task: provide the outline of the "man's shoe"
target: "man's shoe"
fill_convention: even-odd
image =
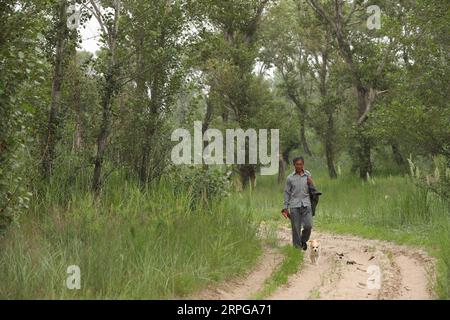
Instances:
[[[302,242],[302,248],[305,252],[307,249],[307,243],[306,242]]]

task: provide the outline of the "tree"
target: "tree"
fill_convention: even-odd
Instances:
[[[275,66],[280,74],[282,81],[281,87],[284,95],[288,97],[297,108],[300,115],[300,125],[301,129],[300,142],[305,152],[310,154],[304,133],[306,124],[315,131],[320,138],[324,146],[330,178],[337,178],[336,170],[334,165],[336,149],[336,130],[335,119],[340,99],[337,98],[338,82],[332,79],[336,77],[333,67],[338,63],[329,30],[321,28],[319,22],[309,8],[293,1],[283,1],[271,10],[264,22],[263,35],[264,48],[263,57],[266,64]]]
[[[333,35],[336,40],[339,52],[346,65],[351,78],[352,85],[356,95],[357,107],[357,115],[355,122],[356,138],[358,142],[356,149],[360,177],[365,179],[372,171],[371,154],[371,145],[370,140],[365,133],[365,123],[374,107],[376,98],[380,92],[377,87],[376,79],[381,77],[390,56],[393,42],[390,39],[388,43],[379,42],[379,47],[385,47],[381,53],[376,51],[372,56],[378,57],[382,57],[378,63],[377,67],[371,71],[371,75],[368,77],[363,73],[369,69],[364,68],[368,57],[366,54],[363,60],[358,57],[359,49],[374,43],[373,40],[362,30],[355,29],[355,13],[365,11],[366,5],[358,1],[354,1],[351,5],[345,1],[341,0],[327,1],[323,4],[316,0],[307,0],[308,3],[322,20],[326,27],[330,29]],[[357,23],[366,22],[360,17],[356,17]]]
[[[68,63],[64,80],[63,105],[66,105],[65,128],[64,132],[67,133],[63,137],[67,144],[71,146],[71,150],[74,155],[78,155],[88,150],[93,146],[91,145],[92,127],[96,124],[92,120],[96,110],[98,109],[98,94],[97,75],[93,74],[92,71],[94,61],[92,53],[84,51],[78,51],[73,58]]]
[[[136,145],[136,169],[142,186],[160,177],[167,161],[168,153],[168,145],[160,138],[165,132],[168,118],[177,96],[183,85],[184,76],[186,72],[186,48],[191,40],[192,36],[188,34],[186,18],[186,2],[182,0],[170,2],[162,0],[138,3],[133,1],[123,3],[125,12],[123,34],[129,35],[119,39],[119,45],[129,48],[133,57],[132,69],[135,71],[127,76],[136,83],[131,119],[130,133],[138,137]]]
[[[233,1],[215,1],[198,1],[195,8],[201,23],[198,29],[205,30],[202,35],[213,41],[212,44],[215,50],[210,53],[209,62],[212,67],[209,76],[210,96],[220,97],[220,99],[215,98],[214,101],[220,101],[223,117],[228,122],[230,112],[241,129],[256,128],[257,123],[253,120],[260,110],[262,105],[268,101],[263,81],[252,73],[259,53],[258,35],[264,10],[271,4],[271,0]],[[245,164],[237,166],[244,188],[251,184],[254,186],[256,177],[256,166],[251,164]],[[206,31],[208,25],[212,30]]]
[[[313,156],[305,135],[306,129],[306,125],[309,121],[308,116],[308,107],[311,97],[311,82],[308,59],[309,55],[305,49],[305,41],[297,15],[298,13],[293,2],[289,1],[283,1],[271,10],[264,20],[262,33],[263,53],[262,61],[269,66],[274,65],[281,76],[282,80],[282,89],[284,93],[294,104],[298,111],[300,125],[299,134],[299,139],[304,152],[310,156]]]
[[[25,177],[34,171],[30,167],[26,167],[28,160],[26,153],[27,141],[32,140],[33,136],[30,128],[33,121],[33,115],[36,109],[31,103],[32,96],[45,80],[44,76],[47,70],[43,53],[43,39],[42,34],[45,29],[47,18],[45,14],[47,2],[43,1],[22,1],[9,0],[0,2],[0,140],[0,232],[8,226],[28,204],[30,197],[28,191]]]
[[[97,139],[97,153],[94,162],[94,170],[92,184],[92,190],[98,195],[102,185],[102,168],[111,128],[111,119],[112,113],[111,109],[113,100],[119,89],[118,82],[118,78],[120,70],[117,58],[117,41],[119,30],[119,20],[121,12],[121,1],[117,0],[111,5],[105,2],[105,8],[112,8],[113,13],[102,13],[99,4],[94,0],[89,0],[90,9],[100,25],[106,44],[107,53],[105,59],[103,73],[104,79],[102,86],[101,104],[102,108],[102,118],[99,133]]]
[[[394,138],[397,149],[404,154],[431,156],[443,155],[450,160],[450,128],[449,124],[450,114],[447,93],[449,89],[448,72],[449,74],[448,55],[449,40],[445,35],[449,30],[447,19],[450,11],[450,6],[447,2],[435,1],[415,1],[403,3],[396,13],[399,26],[397,25],[399,61],[390,74],[391,94],[383,100],[379,109],[375,111],[373,121],[376,125],[374,129],[376,135],[385,141]]]
[[[67,10],[68,8],[66,0],[56,2],[54,10],[55,12],[55,28],[49,31],[56,34],[56,38],[54,40],[55,52],[53,58],[53,76],[51,94],[51,101],[48,119],[47,130],[45,137],[45,142],[43,147],[42,164],[43,175],[46,179],[51,176],[55,154],[55,150],[57,142],[57,129],[58,131],[61,103],[61,89],[63,81],[63,67],[64,57],[66,50],[69,31],[67,27]]]

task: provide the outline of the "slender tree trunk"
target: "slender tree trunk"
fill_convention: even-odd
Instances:
[[[116,46],[117,35],[118,31],[120,10],[120,1],[116,1],[115,6],[115,11],[113,24],[107,27],[101,17],[101,14],[99,9],[93,0],[89,1],[94,7],[96,17],[100,24],[108,40],[109,54],[108,69],[106,73],[102,103],[102,118],[100,131],[97,140],[97,153],[94,162],[94,171],[92,183],[92,189],[97,197],[99,194],[103,183],[101,173],[111,127],[111,109],[112,101],[116,92],[118,91],[117,84]]]
[[[300,134],[300,138],[301,144],[305,153],[309,156],[312,156],[312,153],[309,147],[305,133],[305,121],[304,117],[301,117]]]
[[[66,20],[67,22],[67,2],[62,0],[59,4],[58,13],[58,29],[56,43],[56,49],[53,68],[53,74],[50,109],[42,160],[42,165],[43,177],[48,178],[51,176],[54,163],[57,140],[57,134],[59,123],[59,112],[61,101],[61,90],[63,78],[63,60],[66,43],[67,31]]]
[[[363,128],[359,127],[358,130],[357,135],[358,147],[357,145],[358,164],[359,174],[361,179],[367,179],[372,173],[371,150],[371,146],[369,140],[365,136]]]
[[[149,140],[151,136],[148,116],[146,110],[149,103],[145,74],[142,73],[145,67],[144,52],[144,30],[142,30],[137,41],[137,59],[138,59],[136,71],[136,83],[137,85],[136,92],[138,99],[139,109],[143,112],[139,115],[146,120],[142,134],[142,143],[140,155],[140,163],[138,166],[138,172],[141,188],[143,188],[147,185],[148,179],[148,166],[150,150]]]
[[[333,142],[334,138],[334,125],[333,114],[331,111],[328,115],[328,119],[326,135],[325,148],[327,164],[329,175],[331,179],[333,179],[337,178],[337,175],[334,162],[334,146]]]
[[[80,151],[82,147],[82,126],[81,122],[77,117],[77,121],[75,125],[74,135],[73,140],[73,144],[72,149],[73,153],[76,153]]]
[[[98,195],[100,191],[102,186],[102,182],[101,175],[104,158],[107,145],[107,141],[109,136],[111,124],[111,100],[113,96],[113,84],[110,83],[114,80],[107,80],[108,85],[104,93],[102,104],[102,110],[103,108],[101,127],[99,135],[97,139],[97,154],[95,158],[94,165],[94,172],[92,186],[93,191]]]
[[[222,116],[222,121],[225,123],[227,123],[229,118],[229,115],[227,110],[224,110],[222,113],[221,118]]]
[[[319,72],[320,83],[319,88],[320,93],[323,100],[326,105],[324,105],[325,112],[327,116],[327,125],[324,136],[325,138],[325,151],[327,163],[327,166],[330,178],[333,179],[337,178],[337,175],[334,162],[334,151],[335,131],[334,120],[333,116],[335,109],[335,107],[326,102],[328,97],[327,79],[328,75],[328,62],[330,43],[330,38],[331,36],[329,31],[327,31],[326,43],[322,48],[322,53],[321,51],[322,59],[321,64]]]
[[[306,107],[305,105],[300,99],[296,92],[296,88],[292,87],[293,86],[288,86],[287,91],[287,93],[292,102],[294,103],[298,110],[300,117],[299,116],[300,126],[300,144],[304,151],[308,156],[312,156],[312,153],[309,147],[306,137],[305,131],[306,123],[305,125],[306,113]]]
[[[250,185],[253,189],[256,185],[256,173],[255,166],[250,164],[241,164],[243,165],[239,165],[239,169],[240,177],[243,189],[246,189]]]
[[[404,158],[399,149],[397,142],[393,142],[391,145],[394,161],[400,166],[404,166],[406,163],[405,159]]]
[[[202,134],[203,136],[208,129],[212,119],[213,113],[213,106],[211,101],[209,100],[211,99],[207,99],[206,102],[206,106],[207,106],[205,115],[202,122]],[[208,146],[207,145],[207,143],[205,140],[204,142],[204,147]]]
[[[76,121],[75,126],[73,137],[72,152],[76,153],[80,151],[82,147],[83,132],[83,118],[82,113],[83,109],[81,100],[81,96],[80,79],[77,77],[74,82],[74,86],[71,101],[73,108],[75,112]],[[78,67],[78,59],[75,53],[74,63],[75,67]]]
[[[239,172],[243,189],[245,189],[250,185],[251,187],[255,187],[256,181],[256,166],[253,164],[249,164],[249,155],[246,151],[245,164],[239,164],[238,167]],[[249,150],[249,142],[246,138],[245,141],[245,150]]]
[[[155,162],[157,161],[155,152],[152,153],[152,144],[158,133],[159,118],[159,108],[162,103],[162,88],[165,80],[160,77],[164,73],[156,69],[154,71],[154,77],[151,81],[151,97],[149,103],[149,114],[144,116],[146,120],[145,125],[143,138],[144,140],[141,157],[142,161],[140,178],[142,186],[148,184],[149,180],[155,178],[155,176],[150,176],[149,167],[151,161]]]
[[[149,183],[149,180],[155,177],[150,175],[149,164],[150,166],[150,159],[155,161],[158,159],[152,159],[150,155],[156,156],[155,153],[151,154],[151,150],[152,142],[157,132],[157,122],[156,118],[157,114],[156,113],[152,113],[153,118],[149,124],[148,122],[143,137],[144,141],[142,146],[141,157],[141,162],[139,172],[139,176],[142,189]]]
[[[76,120],[75,127],[73,137],[73,141],[72,152],[77,153],[81,150],[82,146],[83,132],[83,118],[82,113],[83,109],[81,100],[81,96],[80,81],[76,80],[75,82],[74,91],[72,98],[72,102],[76,115],[75,114]]]
[[[150,152],[148,144],[144,142],[144,144],[142,148],[141,157],[141,163],[139,169],[139,176],[141,188],[145,187],[148,181],[148,156]]]
[[[206,111],[202,124],[202,136],[204,136],[206,131],[208,130],[210,123],[212,119],[213,111],[213,106],[211,101],[208,97],[208,99],[206,99]],[[203,150],[207,147],[208,143],[208,141],[203,141]],[[204,163],[202,167],[206,170],[208,170],[208,164]]]
[[[254,167],[253,168],[253,169],[250,174],[250,179],[251,187],[253,190],[256,186],[256,179],[257,181],[256,171]]]
[[[327,166],[330,178],[332,179],[336,179],[337,177],[337,175],[334,163],[334,157],[331,144],[330,143],[326,143],[326,154]]]
[[[371,145],[370,142],[364,134],[365,130],[364,126],[364,122],[357,121],[357,126],[358,149],[358,154],[359,172],[360,178],[365,179],[372,174],[371,149]],[[365,112],[367,109],[368,97],[368,93],[365,87],[360,84],[355,85],[357,93],[358,101],[358,119],[364,117]]]
[[[284,179],[286,170],[286,162],[283,158],[282,154],[280,152],[279,159],[279,167],[278,176],[277,180],[278,184],[282,184],[284,183]]]

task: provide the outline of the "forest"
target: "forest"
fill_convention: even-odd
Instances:
[[[290,226],[282,215],[284,182],[293,169],[292,159],[301,155],[322,195],[314,219],[314,231],[377,239],[424,250],[434,262],[427,290],[431,299],[450,299],[450,111],[449,98],[450,2],[439,0],[81,0],[0,0],[0,299],[164,299],[185,298],[252,270],[267,252],[277,252],[280,262],[251,297],[265,300],[290,280],[288,276],[307,266],[307,257],[277,238],[277,229]],[[249,153],[241,157],[229,147],[228,129],[259,133],[267,132],[267,146],[257,158],[266,162],[254,161]],[[196,148],[184,153],[192,162],[175,163],[172,156],[181,136],[174,134],[182,128],[192,142],[196,141],[217,160],[208,162]],[[70,266],[77,266],[82,282],[75,290],[66,284]],[[310,291],[310,298],[329,297],[321,288]],[[264,174],[270,158],[278,167],[274,174]],[[257,141],[243,138],[241,146],[250,150]],[[87,50],[86,42],[97,42],[97,50]],[[386,259],[402,268],[391,252]],[[225,161],[228,157],[245,161]]]

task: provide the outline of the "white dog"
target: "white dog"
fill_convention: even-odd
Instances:
[[[308,243],[310,247],[310,258],[312,263],[316,265],[318,265],[319,260],[320,256],[320,240],[309,240]]]

